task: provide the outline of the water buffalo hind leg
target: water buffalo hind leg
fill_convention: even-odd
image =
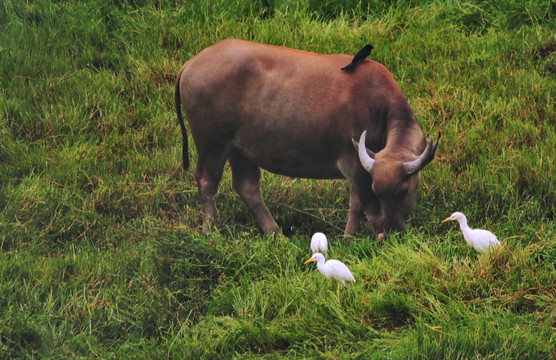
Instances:
[[[260,168],[248,159],[238,151],[233,151],[229,157],[229,161],[232,172],[232,187],[238,193],[250,210],[254,217],[257,224],[264,233],[279,233],[279,229],[270,212],[265,204],[260,191]]]
[[[225,156],[221,153],[214,153],[208,155],[199,151],[199,158],[194,171],[194,175],[196,179],[197,184],[202,217],[203,217],[203,233],[207,232],[212,227],[217,227],[217,220],[216,207],[213,199],[218,187],[219,182],[220,182],[225,161]]]

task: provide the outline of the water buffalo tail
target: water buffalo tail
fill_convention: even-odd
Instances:
[[[184,169],[188,170],[189,166],[188,147],[188,139],[185,125],[183,119],[181,110],[180,89],[180,81],[181,77],[184,67],[182,67],[179,72],[176,79],[175,86],[174,96],[175,108],[182,135],[182,160]]]

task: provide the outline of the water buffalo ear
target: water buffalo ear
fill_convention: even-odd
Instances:
[[[440,139],[440,134],[439,132],[437,141],[434,144],[432,136],[430,137],[426,147],[422,154],[418,158],[414,160],[409,162],[405,162],[403,165],[405,170],[408,175],[411,175],[416,173],[425,167],[429,162],[433,160],[435,153],[437,147]]]
[[[359,147],[359,142],[353,138],[352,137],[352,142],[356,150],[357,152]],[[367,154],[373,159],[375,158],[375,153],[367,148],[366,147]]]
[[[359,147],[357,140],[356,142],[355,138],[352,137],[351,139],[354,146],[357,151],[358,149],[358,145]]]

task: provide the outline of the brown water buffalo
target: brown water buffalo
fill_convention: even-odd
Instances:
[[[438,142],[426,144],[421,130],[401,90],[385,67],[373,61],[360,61],[352,72],[339,70],[353,59],[348,55],[325,55],[228,38],[204,50],[187,62],[179,71],[175,87],[175,106],[183,137],[183,163],[186,170],[189,166],[186,128],[181,115],[180,104],[183,108],[199,155],[194,173],[198,186],[204,230],[216,221],[216,208],[213,200],[226,160],[231,164],[233,188],[248,206],[260,228],[266,233],[279,232],[278,227],[263,200],[260,190],[260,168],[286,176],[319,179],[346,178],[351,184],[349,211],[345,235],[354,235],[364,214],[378,234],[392,230],[403,231],[415,198],[419,181],[419,171],[433,159]]]

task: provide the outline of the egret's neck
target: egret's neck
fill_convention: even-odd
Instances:
[[[459,219],[458,220],[460,227],[462,231],[469,228],[467,224],[467,220],[464,216],[463,218]]]
[[[326,260],[322,257],[319,257],[317,260],[317,268],[319,268],[320,269],[323,265],[324,267],[325,261]]]
[[[470,236],[469,237],[471,229],[468,227],[466,218],[465,217],[463,218],[458,220],[460,227],[461,230],[464,236],[464,238],[469,245],[472,245],[472,242]]]

